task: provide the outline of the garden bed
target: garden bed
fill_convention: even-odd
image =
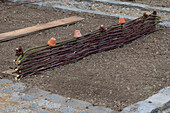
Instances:
[[[157,92],[160,89],[170,85],[169,81],[170,77],[169,60],[169,44],[170,40],[169,37],[170,35],[169,28],[159,28],[162,29],[149,35],[144,38],[139,39],[121,48],[119,48],[105,52],[92,55],[85,58],[79,62],[59,67],[53,70],[41,73],[36,77],[32,77],[28,76],[20,80],[23,82],[29,87],[38,87],[47,91],[65,96],[87,101],[92,103],[95,105],[100,105],[108,107],[118,111],[120,111],[125,107],[137,102],[145,99]],[[0,43],[0,71],[7,70],[9,66],[13,66],[13,59],[15,59],[15,49],[20,46],[22,46],[24,50],[33,47],[41,45],[46,44],[51,37],[55,37],[59,41],[73,38],[74,30],[79,29],[83,35],[91,31],[98,29],[101,24],[105,25],[104,26],[118,23],[118,19],[113,19],[108,17],[104,17],[90,14],[67,13],[56,11],[49,9],[35,9],[22,6],[18,6],[7,10],[0,11],[0,20],[1,26],[0,33],[10,31],[35,25],[38,23],[44,23],[72,16],[79,16],[85,18],[84,20],[73,25],[60,27],[38,32],[27,36],[6,42]],[[0,8],[5,8],[4,4],[0,4]]]

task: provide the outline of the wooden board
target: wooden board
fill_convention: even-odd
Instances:
[[[54,27],[55,27],[68,24],[75,23],[75,22],[83,20],[84,18],[74,16],[72,17],[71,17],[55,21],[50,22],[45,24],[42,24],[34,26],[21,29],[9,32],[3,33],[0,34],[0,42],[9,40],[19,37],[32,33],[38,31],[51,28]]]
[[[11,77],[16,77],[18,75],[16,74],[11,73],[15,71],[16,70],[10,69],[2,72],[1,73],[2,77],[8,77],[6,76]]]

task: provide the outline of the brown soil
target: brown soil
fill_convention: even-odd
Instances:
[[[144,4],[152,6],[165,7],[170,7],[170,0],[118,0],[116,1],[121,1],[130,2],[137,3]]]
[[[29,87],[38,87],[45,90],[65,96],[87,101],[92,103],[95,105],[102,105],[111,108],[115,110],[120,111],[125,107],[137,102],[145,99],[152,95],[162,88],[170,85],[170,68],[170,58],[169,60],[170,53],[169,49],[170,41],[170,28],[160,28],[161,30],[151,34],[144,38],[139,39],[126,46],[105,52],[89,56],[78,62],[53,69],[55,70],[44,72],[36,77],[25,77],[20,81],[23,82]],[[36,9],[20,6],[11,9],[0,11],[0,33],[35,25],[38,23],[44,23],[63,18],[73,16],[80,16],[85,18],[84,20],[73,25],[54,28],[35,33],[27,36],[6,42],[0,43],[0,71],[8,70],[8,66],[13,66],[12,62],[15,58],[15,48],[21,46],[25,49],[48,43],[47,42],[51,37],[55,37],[58,41],[72,38],[73,36],[74,30],[79,29],[83,35],[84,34],[96,29],[102,24],[107,25],[118,23],[118,19],[113,19],[106,17],[86,14],[88,15],[73,13],[65,13],[48,9]],[[0,8],[5,8],[4,4],[0,4]]]

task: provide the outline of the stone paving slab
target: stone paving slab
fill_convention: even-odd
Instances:
[[[60,110],[60,112],[65,113],[75,113],[77,110],[73,108],[69,107],[62,107]]]
[[[78,109],[85,109],[91,106],[92,106],[92,104],[88,102],[83,101],[75,99],[71,99],[67,101],[64,105]]]
[[[0,92],[0,113],[6,113],[4,112],[12,113],[16,112],[17,113],[119,113],[109,108],[106,108],[102,106],[93,106],[91,103],[75,99],[64,97],[56,94],[52,94],[49,92],[42,90],[38,88],[32,88],[28,90],[24,90],[27,88],[23,83],[14,83],[10,80],[6,79],[0,79],[0,87],[2,88]],[[156,94],[143,101],[138,102],[123,109],[124,110],[120,113],[169,113],[170,109],[170,97],[169,93],[170,87],[167,87],[161,90]]]
[[[168,87],[170,86],[166,87],[162,89],[156,94],[143,101],[141,101],[125,108],[123,110],[121,113],[170,113],[169,110],[170,112],[170,97],[169,93],[170,87]]]
[[[131,113],[157,113],[159,109],[158,110],[158,106],[153,105],[149,103],[142,101],[141,101],[137,103],[127,107],[123,109],[123,111],[127,111]]]
[[[29,89],[29,90],[25,92],[25,94],[31,97],[38,98],[48,94],[50,94],[50,92],[44,91],[38,88],[33,88]]]
[[[158,92],[161,93],[165,94],[170,95],[170,87],[167,87],[163,89]]]
[[[25,90],[26,88],[25,84],[21,83],[16,83],[11,86],[10,87],[11,90],[18,91],[20,92]]]
[[[55,94],[53,94],[45,98],[45,100],[48,100],[55,103],[65,103],[68,99],[62,96]]]
[[[169,103],[170,105],[170,96],[167,95],[162,93],[158,93],[154,95],[145,100],[146,102],[151,103],[159,107],[162,107]]]
[[[0,91],[1,93],[5,93],[9,94],[15,91],[11,90],[12,89],[3,89],[1,90]]]
[[[111,108],[106,108],[102,106],[97,106],[93,107],[87,110],[86,112],[89,113],[119,113],[117,112],[116,112],[110,109]]]
[[[6,79],[0,79],[0,85],[5,84],[12,84],[13,82],[13,81]]]

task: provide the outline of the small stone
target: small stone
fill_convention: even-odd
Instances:
[[[128,90],[130,90],[130,87],[127,87]]]
[[[66,98],[69,100],[72,98],[68,97]]]
[[[99,5],[97,4],[95,4],[94,7],[99,7]]]
[[[125,8],[128,10],[130,10],[130,8]]]
[[[42,109],[47,109],[44,107],[39,107]]]

